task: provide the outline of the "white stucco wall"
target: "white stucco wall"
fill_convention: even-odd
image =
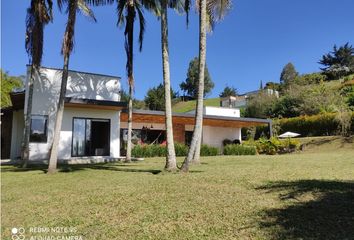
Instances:
[[[65,107],[60,138],[58,155],[58,159],[62,160],[66,160],[71,158],[72,140],[72,133],[73,119],[74,117],[83,118],[92,118],[109,119],[111,123],[110,132],[110,157],[117,158],[120,156],[120,130],[119,132],[120,126],[119,127],[120,112],[113,110],[89,109],[91,110],[77,108]],[[48,139],[47,143],[30,143],[30,160],[39,160],[48,159],[48,155],[49,149],[51,145],[52,139],[52,132],[50,137],[48,134]],[[54,125],[54,121],[51,121],[48,125],[48,129],[52,129]]]
[[[203,109],[204,116],[205,115],[215,116],[234,117],[240,117],[240,110],[236,108],[218,107],[205,106]],[[193,110],[186,113],[192,114],[195,114],[195,110]]]
[[[12,127],[11,142],[11,146],[10,157],[11,159],[15,159],[21,157],[21,144],[23,136],[24,124],[24,113],[23,109],[18,111],[13,111]]]
[[[231,108],[215,107],[211,107],[208,106],[204,107],[204,114],[207,115],[218,116],[235,117],[240,117],[240,110],[235,108]]]
[[[227,128],[221,127],[207,126],[203,126],[203,132],[202,143],[205,144],[212,146],[217,147],[221,149],[223,148],[223,143],[222,143],[224,139],[228,139],[233,140],[237,139],[241,141],[241,129],[239,128]]]
[[[41,68],[39,73],[35,73],[32,111],[32,115],[44,115],[48,116],[48,137],[46,143],[30,143],[30,160],[38,160],[47,159],[49,148],[52,142],[56,115],[56,109],[59,98],[60,87],[62,74],[62,70],[47,68]],[[66,97],[70,97],[84,99],[88,99],[112,101],[120,101],[120,78],[116,77],[85,73],[73,71],[69,71]],[[119,111],[115,110],[89,109],[72,108],[65,107],[63,121],[58,157],[60,159],[66,159],[71,157],[71,145],[72,117],[99,118],[111,119],[111,144],[110,153],[111,157],[119,157]],[[28,97],[28,79],[30,76],[30,70],[28,68],[27,77],[25,104],[26,109]]]

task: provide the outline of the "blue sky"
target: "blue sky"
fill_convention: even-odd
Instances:
[[[233,9],[222,22],[217,25],[214,32],[208,36],[207,51],[207,62],[212,79],[216,85],[210,97],[216,97],[226,85],[233,86],[241,93],[259,88],[260,81],[279,81],[280,72],[286,63],[292,62],[300,73],[319,71],[318,61],[323,54],[331,50],[334,44],[341,45],[347,42],[354,44],[354,0],[234,0]],[[70,68],[76,70],[121,76],[123,85],[126,86],[124,40],[122,29],[117,28],[115,6],[94,8],[94,12],[99,22],[94,23],[79,14],[76,27],[75,49],[70,61]],[[25,74],[25,66],[28,60],[24,47],[26,9],[30,1],[1,0],[1,68],[15,75]],[[198,55],[198,17],[193,10],[191,14],[189,29],[185,24],[185,18],[171,11],[169,15],[169,27],[171,78],[174,89],[179,89],[179,83],[185,80],[189,62],[193,57]],[[135,61],[135,78],[136,82],[135,91],[137,98],[142,99],[148,88],[155,86],[162,82],[162,73],[160,33],[160,24],[154,16],[145,11],[147,23],[143,52],[138,52],[136,40]],[[60,53],[61,43],[66,21],[66,15],[59,12],[55,5],[54,22],[46,27],[44,54],[42,65],[61,68],[63,63]]]

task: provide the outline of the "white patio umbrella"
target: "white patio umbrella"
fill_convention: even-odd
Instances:
[[[299,136],[301,134],[290,132],[286,132],[278,136],[280,138],[290,138]]]
[[[288,138],[289,146],[290,146],[290,138],[299,136],[301,134],[290,132],[286,132],[278,136],[280,138]],[[288,148],[288,152],[290,152],[290,147]]]

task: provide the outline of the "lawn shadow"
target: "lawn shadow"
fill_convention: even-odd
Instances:
[[[103,170],[123,172],[151,173],[155,175],[160,173],[162,170],[148,169],[136,169],[131,167],[139,166],[135,164],[115,163],[98,163],[94,164],[59,164],[57,170],[62,173],[67,173],[86,170],[90,169],[97,170]],[[30,165],[26,168],[23,168],[18,165],[12,166],[5,166],[1,167],[1,172],[22,172],[37,171],[41,171],[46,174],[48,166],[44,164],[37,164],[35,165]]]
[[[297,181],[287,182],[284,181],[271,183],[256,189],[265,191],[268,193],[275,192],[279,192],[279,197],[282,201],[286,201],[285,208],[269,209],[264,210],[261,215],[260,228],[267,231],[272,235],[272,239],[311,239],[315,240],[332,239],[354,239],[354,181],[347,182],[323,180],[301,180]]]

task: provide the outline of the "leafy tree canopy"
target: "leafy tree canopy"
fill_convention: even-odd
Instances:
[[[165,110],[164,85],[162,84],[160,84],[156,87],[150,88],[147,93],[144,100],[145,104],[150,110],[154,110],[163,111]],[[178,95],[177,91],[176,93],[171,87],[171,97],[172,99],[177,97]]]
[[[4,72],[0,69],[1,75],[1,108],[11,106],[11,104],[10,93],[16,88],[20,88],[24,85],[23,84],[21,77],[17,77],[8,75],[8,73]]]
[[[270,89],[278,91],[282,90],[281,89],[281,85],[280,83],[272,82],[267,82],[265,85],[264,89]]]
[[[349,75],[354,72],[354,49],[348,42],[344,45],[339,47],[339,48],[335,45],[334,44],[333,51],[326,54],[322,56],[322,59],[318,62],[325,67],[320,68],[328,77],[332,79],[336,79]]]
[[[298,75],[298,71],[297,73],[296,70],[293,64],[292,63],[288,63],[283,69],[281,73],[280,80],[281,84],[288,86],[292,84],[295,80]]]
[[[223,91],[219,94],[219,97],[226,97],[233,96],[237,96],[237,89],[235,87],[231,86],[232,87],[226,86]]]
[[[146,108],[145,103],[146,102],[137,99],[133,99],[133,108],[136,109],[144,109]],[[129,98],[129,94],[125,92],[126,91],[122,89],[121,92],[121,101],[124,102],[128,102]]]
[[[195,98],[197,98],[198,90],[198,86],[199,66],[199,59],[200,58],[196,57],[190,62],[187,74],[187,79],[183,82],[180,85],[181,90],[187,93],[188,96]],[[204,88],[204,96],[211,92],[211,91],[214,87],[214,83],[213,83],[208,70],[207,65],[205,67]]]

